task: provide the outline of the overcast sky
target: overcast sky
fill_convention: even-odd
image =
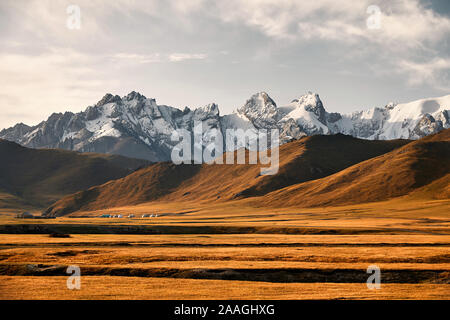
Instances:
[[[186,106],[194,108],[212,102],[217,102],[223,115],[241,106],[253,93],[265,91],[281,106],[309,91],[318,92],[327,111],[344,113],[376,106],[383,106],[391,101],[402,102],[450,94],[450,1],[446,0],[310,0],[222,0],[144,1],[122,0],[113,1],[77,0],[66,1],[44,0],[1,0],[0,5],[0,129],[18,123],[36,124],[54,112],[80,111],[95,103],[107,92],[123,96],[133,90],[156,99],[157,103],[182,108]],[[75,10],[70,5],[79,6],[81,19],[78,30]],[[368,9],[371,4],[381,9],[379,14]]]

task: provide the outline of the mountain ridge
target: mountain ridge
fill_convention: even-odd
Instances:
[[[310,92],[292,100],[289,104],[280,106],[265,92],[260,92],[251,96],[242,107],[238,108],[231,114],[221,115],[218,105],[214,103],[193,109],[187,107],[183,110],[164,105],[157,104],[155,99],[146,97],[138,92],[133,91],[123,97],[117,95],[107,94],[95,104],[78,113],[69,112],[52,114],[48,119],[35,126],[30,126],[20,123],[10,128],[0,131],[0,138],[16,142],[24,146],[34,148],[58,148],[83,152],[94,152],[114,154],[154,161],[167,161],[176,142],[171,141],[171,134],[178,129],[185,129],[192,133],[195,123],[201,123],[204,131],[216,129],[223,133],[228,129],[239,129],[256,131],[260,129],[279,129],[281,144],[307,136],[322,134],[335,134],[340,133],[369,140],[418,139],[450,127],[450,95],[437,98],[422,99],[402,104],[391,104],[349,114],[331,113],[327,112],[318,94]],[[204,137],[203,144],[210,142],[209,137]],[[229,147],[225,144],[225,151],[233,151]]]
[[[168,201],[172,202],[193,201],[204,201],[221,202],[263,195],[281,188],[307,181],[319,179],[340,171],[352,165],[384,153],[389,152],[410,142],[406,140],[380,141],[369,141],[339,134],[330,136],[319,135],[303,138],[280,146],[280,168],[277,175],[260,176],[260,164],[255,165],[247,164],[196,164],[184,164],[176,165],[170,162],[159,162],[137,171],[123,178],[105,183],[63,198],[52,205],[44,211],[44,215],[59,216],[81,210],[102,209],[110,207],[125,206],[154,201]],[[245,155],[249,158],[251,151],[247,150]],[[235,157],[238,152],[233,152]]]
[[[49,205],[63,196],[103,183],[112,179],[117,179],[127,175],[140,168],[151,164],[145,160],[126,158],[122,156],[90,153],[81,153],[65,150],[43,149],[33,149],[24,147],[10,141],[0,139],[0,208],[13,208],[34,207],[41,208]]]
[[[417,198],[428,199],[448,199],[450,195],[450,146],[450,128],[436,134],[414,141],[385,154],[363,161],[336,173],[320,179],[286,187],[265,195],[258,200],[259,205],[282,206],[301,206],[308,207],[353,204],[380,201],[402,196],[410,195]]]
[[[408,199],[437,200],[448,199],[450,195],[450,164],[447,160],[450,156],[450,128],[416,141],[376,141],[364,140],[338,134],[329,136],[320,135],[304,138],[280,146],[280,171],[274,176],[260,176],[258,165],[241,164],[227,165],[212,164],[192,165],[188,164],[158,163],[137,171],[127,177],[105,183],[63,198],[53,204],[42,213],[46,216],[59,216],[79,212],[84,212],[150,203],[230,203],[244,199],[247,205],[270,208],[283,207],[306,208],[356,204],[381,201],[404,197]],[[375,154],[367,155],[367,151],[376,149]],[[324,148],[329,152],[324,155]],[[352,152],[345,152],[351,148]]]

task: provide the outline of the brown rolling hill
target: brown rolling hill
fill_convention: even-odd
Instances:
[[[64,196],[82,190],[104,183],[110,180],[123,177],[142,167],[149,165],[146,160],[132,159],[120,156],[89,153],[81,153],[62,150],[48,149],[32,149],[23,147],[13,142],[0,139],[0,208],[44,208]]]
[[[59,216],[78,211],[94,210],[129,205],[133,205],[157,200],[166,201],[190,201],[194,200],[225,201],[247,197],[260,196],[279,189],[304,182],[322,178],[340,171],[362,161],[381,155],[403,146],[410,142],[406,140],[380,141],[367,141],[339,134],[330,136],[316,136],[306,137],[281,146],[279,150],[280,156],[279,172],[275,175],[260,175],[260,165],[224,165],[218,164],[188,165],[175,165],[171,163],[157,163],[135,172],[126,177],[67,196],[50,206],[44,213],[46,215]]]
[[[406,195],[413,198],[432,199],[450,199],[450,128],[439,133],[408,144],[402,147],[380,156],[359,163],[330,176],[320,179],[287,187],[268,194],[258,200],[258,204],[262,206],[297,206],[302,207],[350,204],[379,201]]]

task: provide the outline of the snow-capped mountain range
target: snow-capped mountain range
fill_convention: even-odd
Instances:
[[[417,139],[450,127],[450,95],[437,98],[424,99],[402,104],[389,104],[384,107],[378,107],[349,114],[330,113],[326,111],[318,95],[310,92],[286,105],[278,107],[265,91],[255,94],[240,108],[228,115],[220,115],[218,105],[214,103],[195,109],[186,108],[182,110],[164,105],[158,105],[155,100],[134,91],[123,97],[107,94],[96,104],[79,113],[66,112],[53,114],[46,120],[35,126],[28,126],[22,123],[0,131],[0,138],[16,142],[24,146],[34,148],[59,148],[84,152],[110,153],[156,161],[169,160],[172,147],[178,143],[171,140],[172,133],[177,129],[185,129],[192,132],[194,123],[202,122],[204,130],[217,129],[224,133],[226,129],[279,129],[281,144],[307,135],[340,133],[366,139]]]

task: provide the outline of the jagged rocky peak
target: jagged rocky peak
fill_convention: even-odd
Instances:
[[[215,103],[211,103],[196,109],[195,108],[195,112],[198,113],[211,114],[209,115],[219,116],[219,109],[217,104]]]
[[[192,111],[191,110],[188,106],[185,106],[182,112],[184,116],[185,115],[188,114]]]
[[[426,113],[420,120],[415,127],[413,131],[417,136],[423,136],[436,133],[443,129],[443,125],[442,121],[436,121],[436,119],[431,115],[427,113]]]
[[[112,94],[108,93],[101,99],[101,100],[97,102],[96,106],[102,106],[109,103],[120,103],[121,101],[121,100],[120,96],[117,95],[113,96]]]
[[[391,110],[397,105],[397,103],[391,102],[389,102],[385,107],[386,109]]]
[[[147,99],[146,97],[138,92],[134,91],[131,91],[126,97],[125,95],[125,99],[126,101],[137,100],[143,100]]]
[[[159,112],[157,109],[157,104],[155,98],[148,98],[136,91],[132,91],[127,95],[122,98],[123,106],[124,104],[125,109],[132,109],[135,113],[139,114],[145,109],[151,113],[154,113],[159,116]]]
[[[320,120],[324,120],[326,112],[324,108],[323,104],[318,94],[310,91],[308,91],[308,93],[303,95],[299,98],[298,99],[294,99],[291,103],[298,108],[304,108],[306,111],[313,112]]]
[[[440,112],[436,118],[436,120],[442,121],[441,122],[445,125],[450,125],[450,114],[449,110],[445,110],[441,112]]]
[[[23,123],[19,123],[14,126],[10,128],[1,130],[0,133],[1,138],[4,139],[8,140],[15,141],[16,137],[20,137],[23,136],[33,129],[29,126]]]
[[[191,122],[191,125],[196,125],[195,121],[201,121],[207,130],[209,129],[216,128],[220,127],[220,114],[219,110],[218,105],[214,103],[211,103],[204,106],[199,107],[187,114]]]
[[[322,103],[318,94],[311,91],[309,91],[305,94],[300,96],[301,97],[293,100],[292,99],[292,103],[296,103],[304,105],[311,105],[322,104]]]
[[[277,108],[276,104],[270,97],[266,92],[260,92],[251,96],[242,107],[238,109],[238,112],[245,113],[250,113],[254,112],[263,113],[275,113]]]
[[[89,107],[86,111],[86,118],[91,120],[98,118],[102,114],[108,115],[109,117],[114,118],[120,117],[125,111],[125,113],[129,111],[135,114],[141,114],[147,105],[150,109],[154,109],[157,107],[156,100],[152,98],[148,99],[143,95],[136,91],[132,91],[122,98],[117,95],[113,95],[109,93],[104,96],[95,106]],[[149,112],[153,113],[158,111],[153,110]]]
[[[259,128],[268,127],[266,128],[272,127],[278,122],[280,118],[280,114],[276,104],[269,95],[265,92],[260,92],[251,96],[249,100],[246,101],[245,105],[237,110],[238,113],[245,116],[252,122],[255,127]]]
[[[417,139],[450,127],[450,95],[441,97],[418,100],[407,103],[391,104],[349,114],[327,113],[318,94],[309,92],[288,104],[278,107],[266,92],[260,92],[251,96],[240,109],[229,115],[220,115],[218,104],[212,103],[196,109],[190,109],[186,107],[183,111],[166,105],[158,105],[155,99],[148,98],[137,92],[133,91],[121,98],[117,95],[107,94],[96,104],[89,107],[83,112],[75,114],[70,112],[53,114],[46,120],[32,127],[22,124],[0,131],[0,139],[7,139],[28,147],[39,148],[60,148],[85,152],[97,152],[121,154],[127,156],[147,159],[153,161],[165,161],[170,159],[171,150],[176,143],[171,140],[172,133],[178,129],[192,130],[194,121],[202,121],[205,129],[213,128],[228,129],[279,129],[282,143],[308,135],[341,133],[367,139],[393,139],[400,138]]]
[[[256,99],[254,98],[261,100],[259,101],[263,101],[264,105],[270,105],[276,107],[276,104],[266,92],[259,92],[252,96],[251,99]]]
[[[90,121],[95,119],[99,117],[99,112],[97,107],[93,106],[89,106],[85,111],[85,117],[87,121]]]

